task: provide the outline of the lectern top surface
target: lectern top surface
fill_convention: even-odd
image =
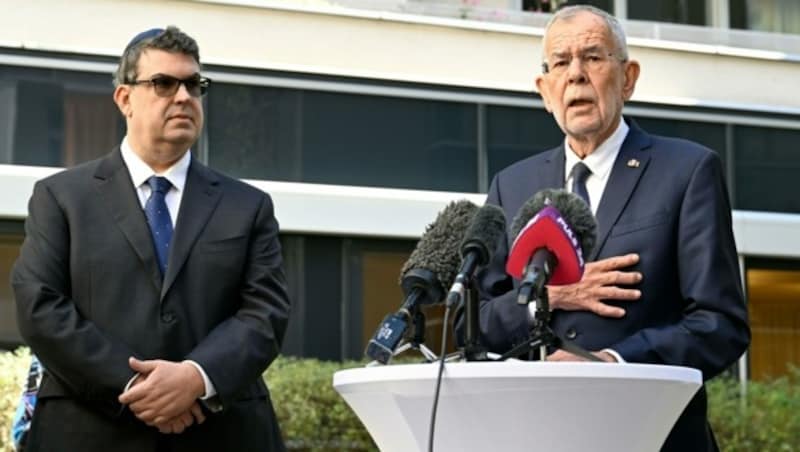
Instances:
[[[499,378],[538,378],[542,379],[553,378],[564,379],[568,378],[587,379],[657,380],[701,386],[702,382],[702,373],[698,370],[686,367],[659,365],[623,363],[618,364],[582,362],[531,362],[514,360],[499,362],[469,362],[449,363],[445,364],[444,379]],[[438,371],[438,363],[425,363],[378,366],[349,369],[336,372],[333,379],[333,387],[370,382],[407,380],[424,380],[435,379]]]

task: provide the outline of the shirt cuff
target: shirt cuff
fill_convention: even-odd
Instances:
[[[200,365],[194,361],[190,360],[186,360],[186,362],[194,366],[198,370],[202,377],[204,384],[205,390],[205,394],[199,399],[206,400],[215,396],[217,392],[214,385]]]
[[[614,350],[608,348],[601,350],[608,353],[613,356],[616,360],[617,362],[622,363],[626,363],[627,361],[626,360],[622,358],[620,354]]]
[[[127,392],[131,387],[136,379],[140,376],[140,373],[137,373],[128,381],[123,390],[123,393]]]

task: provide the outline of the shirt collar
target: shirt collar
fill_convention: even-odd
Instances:
[[[575,164],[582,161],[591,171],[592,175],[604,180],[609,173],[625,139],[629,131],[629,127],[622,117],[617,127],[613,133],[593,152],[581,160],[571,148],[565,137],[565,153],[566,157],[565,166],[567,177]]]
[[[123,160],[127,167],[133,183],[137,189],[148,180],[152,175],[162,176],[168,179],[174,188],[179,191],[183,191],[185,184],[191,160],[191,150],[185,152],[183,156],[169,168],[161,174],[156,173],[132,150],[126,136],[122,140],[120,147]]]

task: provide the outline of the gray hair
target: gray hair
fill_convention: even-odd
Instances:
[[[607,28],[611,34],[620,58],[624,61],[628,61],[628,52],[625,33],[620,23],[615,17],[603,10],[590,5],[575,5],[559,9],[550,19],[546,25],[542,46],[546,49],[546,39],[551,26],[558,21],[568,21],[584,11],[595,15],[601,18],[605,23]]]
[[[156,34],[145,32],[133,38],[124,51],[120,59],[117,69],[113,75],[113,83],[114,87],[135,81],[138,75],[137,71],[139,58],[144,50],[155,49],[175,53],[180,53],[191,56],[200,66],[199,48],[195,40],[174,26],[170,26]],[[140,39],[145,33],[149,36]],[[156,32],[159,30],[150,30]]]

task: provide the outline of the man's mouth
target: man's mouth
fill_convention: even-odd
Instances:
[[[579,107],[592,105],[594,103],[592,100],[585,98],[577,98],[570,100],[567,105],[567,107]]]

